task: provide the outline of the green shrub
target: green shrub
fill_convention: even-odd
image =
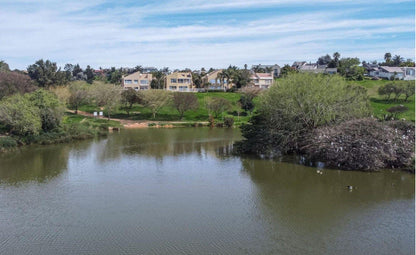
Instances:
[[[7,137],[0,137],[0,148],[4,148],[6,149],[13,148],[17,146],[17,144],[16,140],[11,137],[5,136]]]
[[[350,119],[366,117],[370,114],[370,108],[367,94],[364,88],[357,86],[351,86],[342,77],[335,75],[328,76],[305,73],[288,74],[286,77],[279,80],[266,91],[259,96],[259,104],[257,116],[252,117],[249,124],[242,126],[242,134],[246,139],[236,145],[241,152],[250,153],[261,154],[270,156],[289,153],[297,151],[299,142],[302,141],[304,135],[317,127],[339,123]]]
[[[229,128],[233,126],[234,122],[234,118],[230,117],[225,117],[224,120],[224,125]]]

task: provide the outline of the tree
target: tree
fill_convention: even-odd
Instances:
[[[35,64],[31,65],[27,68],[30,78],[34,80],[39,85],[37,86],[48,88],[52,86],[61,85],[65,84],[67,82],[66,77],[66,73],[61,71],[57,67],[56,63],[52,62],[48,60],[44,61],[41,59],[36,62]]]
[[[34,134],[38,134],[41,129],[42,124],[39,112],[39,108],[35,107],[26,95],[16,94],[1,101],[0,102],[0,122],[4,124],[10,133],[23,136],[28,135]]]
[[[395,89],[395,85],[392,83],[388,83],[378,88],[378,94],[382,96],[386,96],[386,100],[389,100],[392,94],[394,93]]]
[[[368,116],[370,112],[368,97],[365,89],[361,87],[348,84],[341,76],[335,76],[319,75],[307,73],[297,73],[278,80],[276,85],[271,87],[266,91],[260,95],[259,103],[257,110],[258,114],[254,115],[250,120],[250,123],[242,127],[242,133],[245,138],[245,140],[237,145],[240,151],[269,155],[284,154],[299,151],[299,142],[312,130],[318,127],[342,122],[346,120]]]
[[[392,57],[391,53],[387,52],[389,53],[385,53],[384,55],[384,59],[386,63],[390,63],[391,61],[391,57]]]
[[[4,61],[2,60],[0,60],[0,72],[6,72],[10,71],[9,65]]]
[[[152,113],[153,119],[155,119],[156,115],[162,107],[166,106],[170,103],[172,99],[172,95],[169,91],[161,90],[147,90],[143,92],[143,96],[144,106],[145,106],[151,109]]]
[[[241,88],[246,86],[250,84],[251,81],[250,76],[250,71],[246,69],[240,70],[236,67],[234,66],[230,66],[227,71],[230,75],[231,73],[231,79],[237,88]]]
[[[194,85],[198,88],[202,88],[203,86],[203,78],[202,74],[197,73],[193,72],[192,73],[192,80]]]
[[[76,113],[77,115],[79,106],[80,106],[87,103],[89,98],[88,89],[87,85],[83,82],[74,82],[69,86],[68,91],[69,89],[69,94],[68,103],[71,108],[75,109],[75,115]]]
[[[404,60],[400,55],[395,55],[393,58],[392,62],[393,66],[400,66],[401,64],[402,62],[403,64]]]
[[[121,98],[122,110],[123,108],[126,112],[128,116],[130,116],[130,112],[132,108],[135,103],[141,103],[142,101],[142,97],[141,93],[136,92],[134,89],[130,88],[126,89],[128,90],[123,90],[121,93]]]
[[[42,125],[42,130],[46,132],[55,129],[59,127],[65,110],[63,103],[59,101],[57,97],[53,92],[42,89],[38,89],[38,90],[26,95],[35,107],[38,107]]]
[[[176,108],[180,115],[180,120],[182,120],[184,113],[189,110],[194,110],[198,109],[199,105],[198,100],[196,95],[192,93],[180,92],[175,92],[173,95],[173,104],[175,108]]]
[[[328,63],[328,67],[331,68],[337,68],[339,65],[340,53],[336,52],[333,55],[333,59]]]
[[[364,76],[365,69],[363,67],[359,67],[360,61],[358,58],[342,58],[339,62],[338,70],[339,74],[345,77],[350,80],[362,80]]]
[[[161,70],[157,70],[159,71],[152,72],[153,80],[152,80],[150,85],[152,89],[164,89],[165,83],[165,75],[163,71]]]
[[[404,86],[401,85],[403,84],[399,84],[393,83],[393,92],[395,95],[394,99],[396,102],[405,91],[404,90]]]
[[[86,79],[87,83],[92,84],[94,79],[94,73],[92,68],[88,65],[85,71]]]
[[[64,70],[66,75],[66,79],[69,81],[71,81],[73,79],[73,75],[74,65],[73,65],[69,63],[67,63],[66,65],[65,63]]]
[[[133,70],[133,72],[138,72],[142,73],[143,71],[143,67],[141,65],[137,65]]]
[[[365,68],[361,66],[353,65],[355,66],[351,66],[346,73],[345,76],[348,80],[363,80],[364,78]]]
[[[206,100],[205,103],[207,109],[210,114],[213,113],[215,117],[216,118],[225,111],[229,110],[231,107],[231,103],[227,99],[219,97],[206,97],[205,100]]]
[[[122,76],[122,72],[120,70],[116,70],[115,67],[112,67],[110,71],[110,72],[107,73],[107,78],[110,83],[116,84],[120,84],[121,82]]]
[[[242,109],[246,111],[252,112],[255,106],[252,98],[244,94],[240,97],[239,101]]]
[[[298,71],[296,70],[289,65],[287,64],[282,67],[280,76],[283,77],[287,76],[288,74],[295,73]]]
[[[332,60],[331,56],[327,54],[327,55],[319,57],[317,62],[319,66],[320,65],[328,65]]]
[[[407,102],[408,98],[415,94],[415,86],[414,82],[410,81],[406,81],[403,85],[400,86],[404,86],[402,88],[403,92],[405,95],[405,102]]]
[[[242,110],[249,111],[251,114],[255,106],[253,100],[254,98],[260,94],[261,90],[262,89],[257,88],[253,88],[248,87],[241,89],[242,94],[239,100]]]
[[[34,91],[36,88],[31,79],[27,75],[18,73],[19,72],[0,72],[0,99],[1,99],[6,96],[9,96],[16,93],[24,94],[28,92]]]
[[[415,67],[415,62],[411,59],[405,59],[407,60],[403,62],[399,65],[402,67]]]
[[[79,75],[77,74],[83,73],[83,71],[79,64],[75,64],[77,65],[73,66],[72,71],[72,76],[76,77]]]
[[[107,112],[108,121],[110,119],[112,112],[116,110],[119,105],[121,97],[121,87],[116,85],[110,84],[102,84],[98,85],[92,85],[91,88],[91,92],[92,96],[95,101],[96,105],[99,107],[104,107]]]

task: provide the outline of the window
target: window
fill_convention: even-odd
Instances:
[[[171,83],[177,83],[177,80],[175,79],[171,79]]]
[[[147,86],[140,86],[140,90],[146,90],[150,87]]]
[[[178,79],[178,83],[184,83],[184,79]]]
[[[177,86],[169,86],[169,89],[172,90],[176,90],[177,88]]]
[[[188,89],[188,87],[186,86],[179,86],[179,90],[182,91],[187,91]]]
[[[143,85],[147,85],[148,84],[148,80],[140,80],[140,84]]]
[[[189,84],[191,80],[189,79],[184,79],[184,82]]]
[[[127,84],[132,84],[132,80],[125,80],[124,83]]]
[[[134,80],[134,84],[138,84],[138,80]]]
[[[211,79],[209,82],[209,83],[214,84],[216,83],[216,80],[215,79]]]

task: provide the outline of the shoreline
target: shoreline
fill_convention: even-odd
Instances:
[[[209,122],[207,121],[168,121],[136,120],[132,120],[113,118],[95,116],[90,113],[78,110],[77,115],[98,119],[115,121],[119,122],[122,127],[128,129],[154,128],[164,128],[185,127],[195,126],[194,127],[208,126]],[[65,110],[70,113],[75,114],[75,110]]]

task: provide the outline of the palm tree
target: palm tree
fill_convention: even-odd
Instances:
[[[386,63],[389,63],[391,61],[391,57],[392,57],[391,53],[387,52],[389,53],[385,53],[384,58]]]

